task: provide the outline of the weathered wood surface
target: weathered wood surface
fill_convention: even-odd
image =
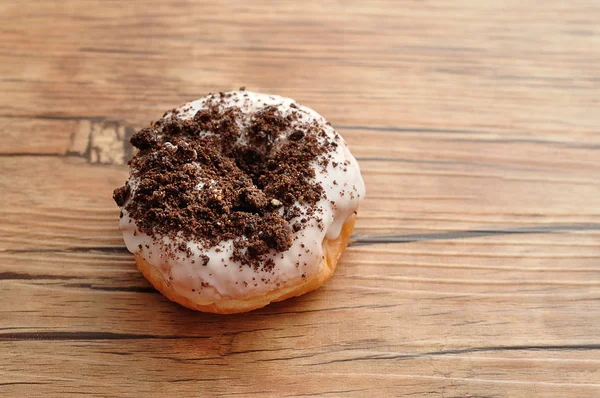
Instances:
[[[23,2],[0,0],[0,166],[0,396],[91,396],[313,396],[600,397],[600,4],[596,1],[434,1],[171,2],[57,1]],[[293,97],[324,114],[345,137],[361,164],[368,189],[352,243],[332,281],[314,293],[238,317],[193,313],[167,301],[141,277],[117,230],[118,213],[110,193],[126,179],[127,136],[169,108],[208,93],[241,87]]]

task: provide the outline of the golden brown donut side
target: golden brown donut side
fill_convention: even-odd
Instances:
[[[294,296],[299,296],[316,289],[322,285],[333,275],[338,261],[348,244],[354,227],[356,216],[352,215],[344,224],[339,237],[333,240],[323,239],[323,251],[325,255],[321,269],[317,274],[297,285],[271,291],[262,296],[244,300],[225,299],[212,303],[197,303],[181,295],[171,286],[167,284],[161,272],[142,258],[139,254],[135,254],[135,260],[138,268],[144,276],[155,288],[172,301],[176,302],[185,307],[198,311],[225,314],[248,312],[265,306],[272,302],[278,302]]]

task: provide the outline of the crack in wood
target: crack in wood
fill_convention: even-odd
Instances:
[[[123,292],[146,293],[152,293],[150,294],[158,293],[158,291],[152,287],[148,286],[126,286],[122,287],[118,286],[100,286],[89,283],[71,283],[69,284],[64,284],[61,286],[72,288],[86,288],[92,290],[102,291],[117,292]],[[1,274],[0,277],[1,280]]]
[[[306,364],[301,366],[327,365],[334,363],[350,362],[354,361],[383,360],[410,359],[450,355],[455,355],[485,352],[520,351],[593,351],[600,350],[600,344],[575,344],[573,345],[525,345],[503,346],[477,347],[461,349],[451,350],[435,351],[422,353],[394,355],[390,356],[373,355],[364,357],[350,358],[314,363]]]
[[[78,332],[28,332],[0,333],[0,341],[81,341],[104,340],[151,340],[155,339],[160,340],[191,339],[210,339],[211,336],[168,335],[139,334],[127,333],[117,333],[93,331],[89,332],[80,331]]]
[[[550,225],[537,227],[531,226],[508,228],[455,231],[425,234],[392,235],[390,236],[358,236],[352,238],[349,247],[365,246],[369,245],[399,243],[412,243],[442,240],[453,240],[479,238],[493,236],[529,234],[542,234],[585,231],[600,231],[600,224],[562,224],[560,225]],[[67,252],[72,253],[91,253],[95,252],[114,253],[130,253],[125,246],[96,246],[92,247],[70,247],[59,249],[12,249],[0,250],[0,253],[63,253]]]
[[[325,391],[316,393],[308,394],[298,394],[286,395],[283,397],[305,397],[320,396],[334,394],[341,394],[353,392],[355,392],[366,391],[370,389],[351,389],[347,390],[337,390]]]
[[[20,253],[92,253],[96,252],[111,253],[130,253],[125,246],[94,246],[92,247],[70,247],[59,249],[10,249],[0,250],[0,254],[3,253],[15,254]]]
[[[593,231],[600,230],[600,224],[567,224],[563,225],[553,225],[537,227],[520,227],[512,228],[472,230],[444,232],[438,233],[402,235],[374,237],[358,237],[350,242],[349,246],[361,246],[377,244],[398,243],[410,243],[426,241],[466,239],[493,236],[527,234],[537,234],[584,231]]]
[[[40,274],[36,275],[26,274],[14,272],[0,272],[0,280],[61,280],[76,279],[76,277],[55,275]]]
[[[461,129],[446,129],[430,128],[408,127],[386,126],[351,125],[342,125],[338,124],[334,127],[339,130],[365,130],[372,131],[408,133],[426,133],[449,134],[465,134],[472,135],[491,134],[488,132],[471,130]]]
[[[21,385],[45,385],[50,384],[52,383],[40,382],[2,382],[4,383],[0,383],[0,387],[2,386]]]
[[[383,305],[365,305],[351,306],[333,307],[329,307],[320,309],[316,309],[295,311],[279,311],[275,313],[263,313],[258,315],[267,316],[277,316],[285,314],[291,314],[314,313],[332,311],[352,309],[375,309],[397,307],[399,304],[385,304]]]

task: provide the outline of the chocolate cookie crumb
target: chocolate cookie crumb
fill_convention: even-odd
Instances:
[[[119,207],[123,207],[126,202],[129,198],[131,192],[130,188],[128,184],[125,185],[125,186],[115,189],[113,193],[113,198],[116,203]]]
[[[207,255],[203,254],[202,254],[198,257],[200,257],[202,261],[202,265],[205,266],[207,265],[210,260],[210,259]]]
[[[231,241],[234,249],[232,259],[257,270],[270,271],[276,264],[267,255],[286,251],[291,247],[293,234],[305,228],[315,213],[314,205],[324,197],[324,189],[316,179],[314,164],[325,170],[338,143],[328,140],[324,127],[315,121],[305,122],[300,118],[301,110],[293,103],[288,112],[282,112],[275,106],[265,105],[253,114],[245,113],[228,99],[232,94],[220,93],[209,97],[206,106],[189,119],[182,119],[179,112],[172,111],[164,118],[133,134],[130,141],[139,150],[130,161],[131,175],[136,182],[133,194],[128,184],[115,190],[113,196],[116,203],[125,209],[140,231],[152,237],[168,257],[175,259],[182,250],[189,257],[187,242],[193,242],[200,249],[222,251],[216,246],[222,242]],[[206,266],[210,260],[209,256],[201,255],[202,265]],[[171,243],[163,243],[166,235]],[[302,212],[296,203],[304,206]]]

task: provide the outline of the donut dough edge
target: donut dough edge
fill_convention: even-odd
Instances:
[[[320,287],[333,275],[339,259],[348,245],[355,223],[356,215],[352,215],[344,224],[338,237],[333,240],[324,239],[322,244],[325,257],[322,266],[317,274],[295,285],[273,290],[264,295],[247,299],[224,299],[210,303],[204,302],[195,302],[177,292],[164,278],[163,274],[156,268],[143,259],[139,254],[135,254],[135,260],[138,268],[147,280],[159,291],[170,300],[190,309],[198,311],[220,314],[230,314],[247,312],[264,307],[272,302],[276,302],[307,293]]]

